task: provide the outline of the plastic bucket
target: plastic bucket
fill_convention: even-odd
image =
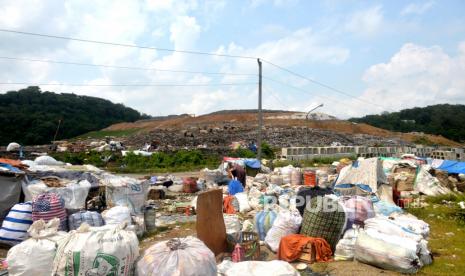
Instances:
[[[306,170],[304,173],[304,184],[305,186],[309,186],[313,187],[317,186],[316,176],[316,172],[313,170]]]

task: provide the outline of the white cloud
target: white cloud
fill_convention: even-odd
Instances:
[[[402,16],[413,14],[417,14],[419,15],[424,13],[431,9],[435,3],[434,1],[426,1],[428,2],[416,3],[411,3],[404,7],[400,13]]]
[[[299,1],[300,0],[250,0],[250,7],[252,8],[256,8],[263,5],[272,5],[276,7],[287,7],[296,5]]]
[[[379,113],[384,110],[392,111],[419,106],[423,106],[441,103],[465,103],[465,78],[465,41],[458,45],[458,53],[454,56],[449,55],[439,46],[426,47],[410,43],[405,44],[388,62],[374,65],[367,69],[363,77],[368,87],[359,98],[383,106],[384,109],[354,100],[347,103],[350,108],[344,117],[362,115],[368,113]]]
[[[364,10],[358,11],[352,14],[348,19],[346,23],[346,29],[351,32],[364,36],[369,36],[374,34],[381,28],[383,21],[383,12],[381,6],[377,6]]]

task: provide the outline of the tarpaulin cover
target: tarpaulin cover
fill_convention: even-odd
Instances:
[[[459,173],[465,174],[465,162],[454,161],[448,160],[444,160],[442,163],[437,169],[441,170],[446,171],[449,173],[454,173],[461,174]]]
[[[226,162],[232,162],[241,161],[248,167],[255,169],[259,169],[261,168],[261,164],[259,160],[254,158],[239,158],[227,157],[223,157],[223,161]]]
[[[9,164],[5,163],[0,163],[0,167],[9,171],[6,172],[8,172],[21,174],[25,173],[24,172],[17,168]]]

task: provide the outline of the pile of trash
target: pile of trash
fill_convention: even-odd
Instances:
[[[42,156],[33,161],[23,161],[0,159],[0,180],[5,190],[0,197],[1,217],[0,242],[11,246],[6,261],[10,275],[135,275],[258,275],[299,275],[298,269],[310,270],[308,265],[317,262],[346,261],[355,260],[378,267],[403,273],[415,273],[424,266],[433,263],[428,247],[429,225],[404,211],[404,207],[414,203],[423,195],[436,195],[452,192],[453,188],[443,185],[433,164],[428,165],[424,160],[383,159],[373,158],[354,161],[343,160],[325,168],[299,168],[291,166],[269,169],[254,160],[229,159],[216,170],[201,170],[199,177],[178,177],[171,175],[150,176],[143,179],[114,175],[91,166],[75,166],[59,162],[48,156]],[[197,237],[182,237],[155,243],[141,254],[139,250],[139,239],[145,233],[180,222],[196,222]],[[247,173],[244,183],[228,177],[228,162],[242,166]],[[275,260],[265,261],[261,259],[264,249],[274,255]]]

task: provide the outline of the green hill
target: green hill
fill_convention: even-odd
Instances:
[[[148,117],[146,115],[142,115],[137,111],[120,104],[115,104],[110,101],[99,98],[86,96],[80,96],[73,94],[59,94],[51,92],[41,92],[40,88],[35,86],[17,91],[10,91],[4,94],[0,94],[0,145],[5,145],[13,141],[24,145],[43,144],[50,143],[53,139],[59,122],[61,119],[61,124],[56,140],[71,138],[91,131],[98,130],[119,122],[131,122]]]
[[[459,142],[465,142],[465,105],[439,104],[420,108],[420,107],[405,109],[398,112],[388,113],[384,113],[380,115],[368,115],[361,118],[351,118],[350,121],[360,123],[365,123],[377,127],[393,131],[408,132],[416,131],[431,134],[441,135],[452,140]]]

